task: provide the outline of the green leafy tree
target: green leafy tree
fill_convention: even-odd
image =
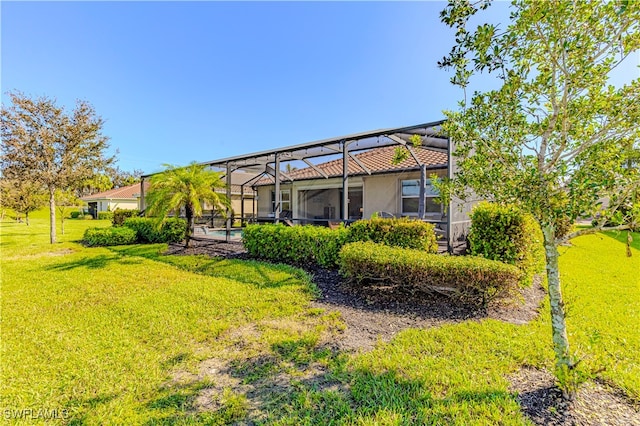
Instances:
[[[24,214],[26,226],[30,224],[29,219],[29,213],[43,207],[46,203],[46,196],[42,186],[35,183],[16,179],[8,179],[4,178],[0,180],[0,186],[2,189],[2,208],[8,208],[13,210],[18,214]]]
[[[111,164],[114,158],[105,156],[105,151],[108,147],[108,138],[102,135],[103,120],[96,114],[92,106],[84,101],[78,101],[75,109],[68,115],[63,108],[55,105],[54,101],[46,97],[32,99],[20,93],[9,93],[12,104],[2,108],[0,117],[3,155],[0,161],[0,168],[4,177],[11,179],[33,182],[46,188],[49,201],[50,215],[50,243],[56,243],[56,216],[55,191],[79,188],[82,183]]]
[[[65,232],[65,228],[64,226],[66,218],[70,215],[71,211],[75,211],[78,207],[82,205],[82,201],[77,197],[73,191],[67,190],[66,191],[60,190],[56,190],[55,194],[56,206],[59,214],[61,227],[61,233],[63,236]]]
[[[454,143],[459,169],[453,181],[441,183],[442,194],[464,196],[470,191],[501,203],[515,203],[533,214],[543,229],[552,323],[552,338],[556,361],[556,376],[565,395],[571,398],[578,383],[577,358],[569,349],[558,263],[558,245],[579,235],[599,231],[638,190],[640,179],[637,167],[628,167],[630,147],[636,147],[640,134],[640,80],[636,79],[618,87],[611,85],[609,78],[611,71],[640,47],[640,2],[612,1],[512,1],[510,24],[503,31],[491,24],[482,24],[471,30],[468,19],[489,5],[489,1],[464,1],[450,1],[441,14],[442,22],[456,29],[456,44],[439,65],[455,71],[451,82],[465,91],[459,110],[446,112],[448,121],[443,127]],[[467,101],[470,78],[477,72],[487,72],[500,78],[500,88],[482,93],[475,92]],[[600,217],[594,227],[564,234],[557,231],[565,224],[590,215]],[[628,229],[634,219],[629,215],[625,222],[614,229]],[[605,208],[599,200],[610,200]]]
[[[203,203],[207,203],[214,209],[220,211],[225,217],[226,209],[230,206],[230,202],[226,196],[215,191],[226,186],[221,177],[221,173],[208,170],[202,165],[193,163],[185,167],[177,167],[165,164],[166,170],[151,177],[149,190],[146,199],[147,211],[150,216],[157,216],[164,219],[171,213],[178,215],[183,208],[187,222],[187,230],[185,246],[189,247],[193,235],[194,219],[203,215]]]

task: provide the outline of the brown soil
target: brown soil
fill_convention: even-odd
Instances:
[[[339,312],[347,328],[332,344],[335,349],[345,351],[366,351],[372,349],[378,341],[389,341],[400,331],[410,328],[425,328],[471,320],[491,318],[517,324],[525,324],[537,317],[540,305],[546,294],[539,277],[517,297],[507,302],[493,304],[487,307],[471,307],[455,303],[443,296],[412,293],[397,288],[381,285],[362,287],[348,283],[335,270],[305,266],[306,270],[320,291],[320,297],[312,303],[313,307]],[[510,391],[517,394],[524,414],[536,425],[640,425],[640,413],[623,395],[601,383],[588,383],[583,385],[573,401],[567,402],[554,384],[554,377],[549,372],[528,368],[524,368],[509,378],[511,384]],[[269,407],[268,395],[280,393],[290,388],[292,377],[286,374],[249,385],[241,385],[238,378],[232,376],[227,367],[218,364],[216,378],[217,388],[207,388],[196,402],[198,409],[215,409],[215,400],[220,401],[223,386],[244,394],[248,398],[250,418],[259,419],[262,410]],[[216,257],[250,259],[240,242],[217,242],[199,240],[190,248],[174,245],[170,246],[167,254],[189,255],[200,254]],[[327,380],[324,370],[316,365],[295,374],[296,380],[307,381],[315,386],[331,388],[344,385]],[[205,361],[203,368],[208,368],[208,362],[217,363],[217,361]]]

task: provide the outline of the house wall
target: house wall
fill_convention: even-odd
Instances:
[[[95,200],[90,200],[89,202],[96,202],[97,208],[97,212],[106,211],[113,211],[117,209],[130,210],[134,210],[139,208],[138,200],[122,199],[99,199]],[[88,201],[84,204],[88,205]]]
[[[410,171],[397,173],[366,176],[363,179],[364,184],[363,203],[363,218],[369,218],[376,212],[387,212],[392,214],[397,217],[402,216],[401,180],[420,179],[420,171]],[[440,176],[446,176],[446,169],[439,170],[427,170],[427,178],[434,173]],[[428,218],[435,219],[440,219],[440,215],[427,215]]]
[[[318,179],[281,184],[281,190],[292,190],[291,199],[294,218],[325,218],[325,207],[336,207],[328,211],[332,212],[330,219],[340,219],[340,211],[342,178],[332,178],[328,179]],[[397,217],[402,216],[401,180],[420,179],[420,171],[410,171],[397,173],[353,177],[349,177],[349,188],[362,187],[363,191],[362,199],[363,218],[369,218],[376,212],[388,212]],[[274,189],[274,185],[257,187],[258,198],[257,209],[259,217],[272,217],[271,193]],[[437,170],[427,170],[427,178],[434,173],[441,177],[446,175],[446,168]],[[442,214],[426,214],[427,219],[440,221],[444,220]],[[313,194],[314,190],[326,190],[321,193]]]

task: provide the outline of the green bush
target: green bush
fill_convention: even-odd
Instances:
[[[523,284],[530,284],[534,274],[542,271],[545,263],[542,231],[533,217],[514,206],[496,204],[485,202],[476,206],[471,213],[472,224],[469,236],[470,252],[473,255],[499,261],[517,266],[523,273]]]
[[[185,219],[175,218],[169,218],[160,224],[160,219],[152,218],[133,217],[124,220],[124,227],[130,228],[136,232],[137,238],[140,243],[175,243],[184,240],[186,234],[187,226]]]
[[[391,246],[424,250],[431,253],[437,253],[438,247],[433,225],[419,220],[399,219],[374,218],[367,220],[360,220],[353,223],[349,228],[349,241],[353,242],[358,241],[370,241]]]
[[[504,296],[517,289],[522,273],[517,267],[500,262],[472,256],[449,256],[427,253],[423,250],[408,249],[388,246],[371,242],[354,242],[344,246],[339,255],[339,266],[342,274],[358,283],[372,281],[390,283],[409,290],[430,293],[439,293],[468,302],[480,302],[484,304],[495,298]]]
[[[128,228],[117,228],[111,227],[109,228],[88,228],[84,234],[84,240],[88,246],[109,246],[133,244],[137,241],[136,231]]]
[[[70,213],[70,217],[73,219],[77,219],[81,217],[82,216],[82,212],[78,211],[73,211]]]
[[[342,227],[334,230],[328,228],[309,225],[290,227],[280,224],[268,224],[264,225],[248,225],[243,232],[243,244],[251,256],[277,262],[290,263],[300,265],[312,262],[324,267],[333,267],[337,264],[338,254],[342,246],[347,242],[348,230]]]
[[[113,212],[109,211],[100,211],[102,212],[98,212],[97,218],[99,219],[97,220],[112,220],[113,218]]]
[[[131,210],[119,209],[115,209],[113,215],[112,222],[113,226],[123,226],[126,219],[133,217],[137,217],[140,212],[136,209]]]

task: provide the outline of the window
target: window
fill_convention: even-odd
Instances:
[[[290,190],[280,190],[281,196],[281,212],[287,211],[291,211],[291,194]],[[276,206],[275,191],[271,191],[272,212],[276,212]]]
[[[404,180],[401,182],[402,214],[405,215],[417,215],[419,210],[420,180]],[[430,180],[427,180],[425,190],[425,213],[442,213],[442,205],[436,202],[435,199],[439,195],[436,189],[431,184]]]

